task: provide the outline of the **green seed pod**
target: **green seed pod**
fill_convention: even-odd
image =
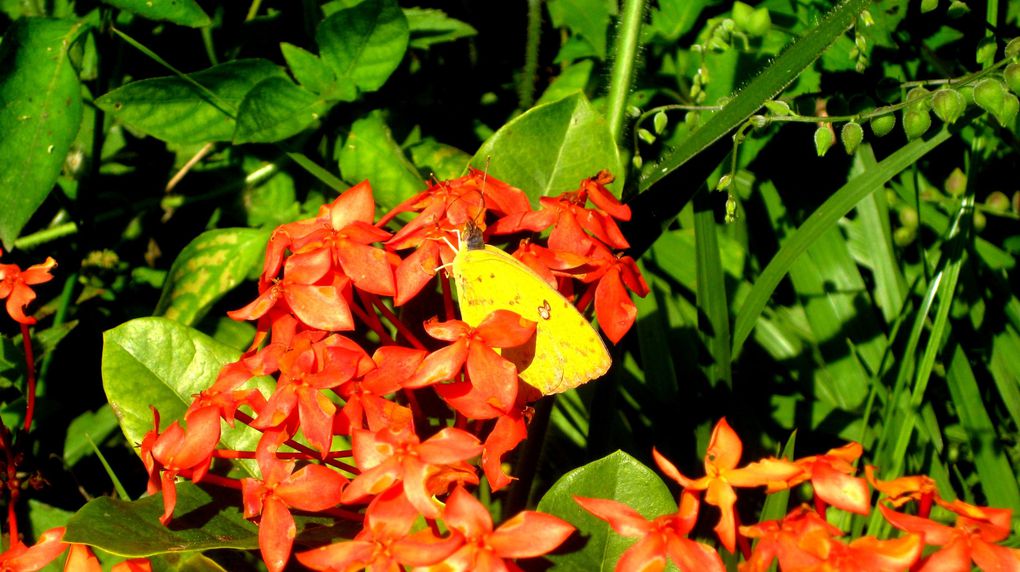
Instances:
[[[766,101],[764,105],[773,115],[780,116],[788,116],[792,114],[789,104],[785,101],[779,100]]]
[[[945,186],[945,190],[950,196],[957,197],[962,196],[966,190],[967,182],[967,178],[960,168],[955,168],[946,179]]]
[[[656,139],[655,135],[646,129],[640,127],[637,132],[639,138],[646,143],[650,144],[654,143]]]
[[[908,140],[912,140],[921,137],[930,127],[932,123],[929,112],[910,109],[905,112],[903,118],[903,127]]]
[[[901,247],[905,247],[912,243],[916,236],[916,229],[910,229],[903,227],[899,227],[894,230],[893,237],[895,244]]]
[[[733,178],[732,174],[728,173],[720,178],[715,187],[715,190],[720,191],[726,190],[731,186]]]
[[[1011,58],[1015,57],[1020,54],[1020,37],[1016,37],[1018,38],[1014,38],[1008,42],[1005,48],[1004,53],[1007,58]]]
[[[834,141],[833,133],[828,126],[819,126],[814,133],[814,141],[817,153],[819,157],[823,157],[832,145]]]
[[[960,0],[953,0],[947,10],[947,15],[951,18],[960,18],[966,15],[971,11],[968,5]]]
[[[848,155],[853,155],[859,145],[863,139],[863,129],[857,122],[850,122],[843,125],[841,129],[840,136],[843,146]]]
[[[977,83],[974,87],[974,97],[975,101],[982,109],[995,115],[1001,113],[1007,93],[1005,86],[998,80],[993,78],[986,78]]]
[[[1006,94],[1000,113],[994,115],[1002,127],[1009,128],[1011,127],[1020,109],[1020,100],[1014,94]]]
[[[981,232],[986,227],[987,223],[987,218],[983,213],[979,211],[975,211],[973,214],[973,224],[974,228],[977,232]]]
[[[641,168],[643,164],[643,160],[641,156],[639,155],[634,155],[632,159],[632,165],[633,165],[635,169],[641,169]]]
[[[1015,94],[1020,95],[1020,63],[1012,63],[1007,65],[1003,73],[1005,81],[1008,86]]]
[[[654,115],[653,122],[654,130],[656,134],[662,134],[664,130],[668,123],[668,119],[664,111],[659,111]]]
[[[771,28],[771,20],[768,8],[763,6],[759,8],[755,9],[746,25],[745,29],[748,35],[752,37],[757,37],[764,36]]]
[[[896,124],[896,117],[891,113],[872,117],[870,121],[870,126],[875,136],[879,137],[883,137],[892,131]]]
[[[901,225],[904,227],[912,230],[918,228],[919,218],[917,210],[913,207],[908,206],[899,211],[898,216]]]
[[[962,114],[966,106],[965,97],[953,89],[944,88],[937,91],[933,99],[933,109],[935,114],[939,119],[948,124],[953,124]]]
[[[921,8],[920,6],[921,13],[925,13],[930,12],[936,9],[938,5],[938,0],[921,0]]]
[[[985,204],[988,209],[994,212],[1005,212],[1010,209],[1010,200],[1002,191],[994,191],[988,195],[988,196],[985,200]]]
[[[908,106],[912,109],[916,109],[926,111],[931,109],[931,92],[923,87],[918,86],[912,89],[907,93],[906,100],[910,105]]]

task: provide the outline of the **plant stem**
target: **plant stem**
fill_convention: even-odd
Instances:
[[[528,0],[528,12],[527,35],[525,49],[525,60],[521,78],[518,84],[518,90],[519,104],[522,109],[530,108],[534,102],[535,83],[538,65],[538,57],[541,29],[541,20],[542,0]]]
[[[613,52],[614,58],[608,95],[606,115],[610,130],[615,141],[620,142],[624,131],[623,126],[628,95],[630,90],[638,56],[638,49],[645,4],[644,0],[626,0],[622,10]]]

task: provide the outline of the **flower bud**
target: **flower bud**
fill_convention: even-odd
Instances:
[[[993,78],[986,78],[977,83],[974,87],[974,97],[975,101],[982,109],[995,115],[1001,113],[1005,98],[1007,94],[1005,87],[1001,82]]]
[[[787,102],[780,100],[772,100],[765,102],[764,106],[774,115],[779,116],[788,116],[792,114],[789,104]]]
[[[898,214],[898,218],[902,227],[913,230],[918,227],[919,217],[917,210],[913,207],[908,206],[900,210]]]
[[[883,137],[892,131],[896,123],[895,115],[891,113],[872,117],[870,121],[870,126],[874,134],[878,137]]]
[[[631,162],[635,169],[640,169],[643,165],[643,160],[641,156],[636,154],[637,155],[634,155]]]
[[[648,144],[654,143],[656,139],[655,135],[646,129],[642,128],[638,128],[637,133],[638,137],[643,141]]]
[[[905,112],[903,118],[903,128],[908,140],[912,140],[922,136],[931,126],[931,121],[930,114],[926,111],[922,111],[914,109],[910,109]]]
[[[935,114],[939,119],[948,124],[953,124],[962,114],[966,106],[966,102],[964,97],[954,89],[944,88],[937,91],[933,99],[933,109]]]
[[[716,191],[720,191],[728,189],[731,186],[733,178],[731,173],[727,173],[720,178],[715,187]]]
[[[967,184],[967,178],[960,168],[955,168],[946,179],[945,186],[946,191],[950,196],[959,197],[965,193]]]
[[[820,157],[824,156],[833,143],[833,134],[829,127],[830,126],[819,126],[814,133],[814,139],[817,155]]]
[[[1007,65],[1003,73],[1005,81],[1008,86],[1015,94],[1020,95],[1020,63],[1012,63]]]
[[[857,122],[848,122],[842,126],[840,136],[843,146],[848,155],[853,155],[855,151],[863,139],[863,129]]]
[[[987,222],[987,218],[983,213],[979,211],[975,211],[973,214],[973,227],[977,232],[981,232],[986,226]]]

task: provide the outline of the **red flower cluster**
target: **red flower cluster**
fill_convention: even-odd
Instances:
[[[502,469],[501,458],[526,438],[534,391],[521,391],[516,368],[499,350],[524,345],[536,335],[535,325],[508,311],[496,311],[474,329],[455,318],[449,281],[440,279],[440,290],[429,285],[457,253],[450,246],[469,223],[486,230],[486,236],[509,235],[524,239],[516,256],[585,310],[592,304],[607,337],[617,342],[634,323],[636,312],[627,289],[645,296],[648,290],[633,259],[613,253],[628,246],[615,222],[631,215],[604,187],[613,180],[606,172],[584,181],[577,191],[541,201],[541,210],[532,211],[525,193],[476,170],[459,179],[437,183],[376,221],[372,189],[366,181],[346,191],[313,218],[282,225],[270,237],[257,299],[228,315],[236,319],[258,321],[256,340],[239,360],[224,367],[214,384],[195,398],[184,419],[159,432],[159,418],[141,446],[151,492],[163,491],[165,523],[173,516],[177,476],[242,489],[245,517],[259,520],[261,553],[270,571],[283,570],[290,557],[296,533],[294,510],[360,521],[363,529],[353,538],[297,554],[299,562],[316,569],[389,569],[396,565],[463,570],[516,569],[513,559],[539,556],[554,550],[574,529],[556,517],[525,511],[496,527],[483,506],[466,491],[480,482],[476,466],[480,465],[493,492],[513,481]],[[218,450],[221,422],[243,422],[263,433],[255,452]],[[236,482],[209,473],[213,458],[255,458],[261,476]],[[409,318],[431,298],[444,315],[427,320]],[[256,390],[251,379],[271,375],[276,384],[269,395]],[[391,234],[387,228],[398,217],[411,220]],[[531,241],[550,228],[547,248]],[[429,526],[421,531],[414,525],[422,519]]]
[[[972,563],[984,570],[1020,571],[1020,551],[998,545],[1010,534],[1011,510],[973,506],[958,500],[950,502],[940,499],[930,477],[910,476],[883,482],[874,477],[875,468],[866,466],[867,479],[855,476],[854,462],[863,454],[860,444],[852,443],[820,455],[792,461],[771,457],[738,468],[743,444],[724,418],[716,424],[704,460],[706,476],[689,480],[656,450],[652,452],[661,471],[683,487],[678,513],[647,520],[626,504],[607,499],[574,498],[583,508],[607,522],[621,535],[640,538],[621,558],[615,570],[663,570],[668,558],[683,570],[724,571],[722,560],[713,548],[686,538],[696,523],[701,500],[720,509],[720,517],[714,529],[721,544],[733,553],[738,545],[745,560],[738,567],[743,572],[766,572],[777,559],[783,572],[861,571],[970,571]],[[815,494],[815,509],[803,504],[778,521],[769,521],[741,527],[735,508],[737,488],[765,487],[769,493],[787,489],[809,481]],[[871,511],[869,483],[885,496],[878,508],[890,524],[908,533],[898,538],[882,540],[865,535],[846,544],[839,539],[844,533],[824,519],[828,505],[864,515]],[[929,519],[932,500],[955,516],[957,522],[952,528]],[[918,515],[905,514],[890,509],[917,500]],[[925,545],[939,547],[934,553],[922,558]],[[753,551],[747,539],[757,539]]]

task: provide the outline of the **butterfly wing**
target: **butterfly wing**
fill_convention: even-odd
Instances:
[[[475,327],[493,311],[500,309],[512,311],[538,324],[533,346],[503,349],[503,356],[517,365],[520,376],[524,381],[546,394],[563,392],[603,375],[611,364],[611,358],[601,337],[579,311],[565,298],[528,267],[501,250],[488,246],[483,249],[460,249],[453,262],[452,269],[458,292],[458,299],[462,320]]]

